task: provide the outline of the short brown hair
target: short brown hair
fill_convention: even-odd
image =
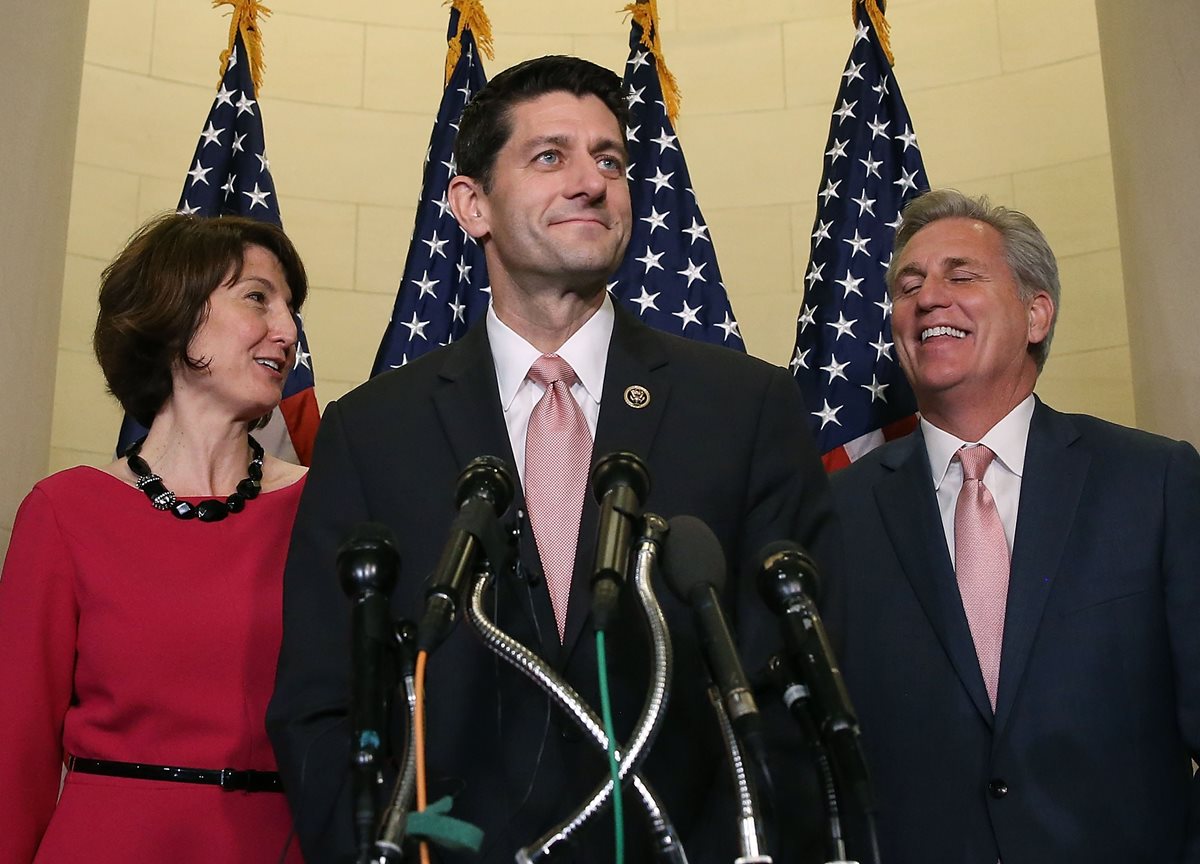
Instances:
[[[281,228],[269,223],[233,216],[210,218],[172,213],[156,217],[141,227],[102,274],[98,314],[92,345],[111,393],[127,412],[143,426],[149,426],[173,390],[172,369],[179,363],[199,370],[207,364],[188,355],[188,345],[206,317],[210,295],[222,284],[240,277],[247,246],[259,246],[274,254],[282,266],[292,297],[292,310],[298,311],[306,298],[308,283],[302,260]]]
[[[617,120],[623,143],[626,131],[631,121],[626,97],[621,79],[612,71],[584,59],[559,55],[550,55],[525,61],[500,72],[464,107],[454,147],[456,165],[459,173],[479,181],[486,193],[490,191],[496,157],[511,137],[512,129],[512,111],[515,106],[553,92],[567,92],[579,97],[591,95],[601,100]]]

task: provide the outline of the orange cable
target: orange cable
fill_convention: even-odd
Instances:
[[[417,811],[422,812],[426,809],[427,803],[425,752],[425,676],[428,651],[422,650],[417,655],[415,671],[415,697],[414,740],[416,776],[416,797]],[[427,841],[422,840],[419,845],[421,864],[430,864],[430,855]]]

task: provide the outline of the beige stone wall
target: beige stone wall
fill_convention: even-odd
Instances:
[[[1046,230],[1059,253],[1064,276],[1064,316],[1040,391],[1055,404],[1132,423],[1133,405],[1107,126],[1093,0],[893,0],[890,11],[898,79],[910,106],[932,182],[990,194],[997,201],[1027,210]],[[411,229],[422,161],[440,93],[447,10],[436,0],[276,0],[264,30],[268,71],[260,101],[283,220],[304,254],[314,284],[304,316],[316,362],[318,399],[323,404],[364,380],[392,305]],[[711,228],[736,313],[752,353],[781,364],[790,356],[830,110],[854,33],[846,0],[660,0],[665,49],[686,96],[679,131],[698,197]],[[89,347],[98,273],[143,218],[174,206],[217,80],[217,57],[227,39],[227,19],[202,0],[91,0],[65,276],[51,458],[52,467],[108,460],[120,415],[106,395]],[[613,1],[488,0],[497,52],[490,73],[526,57],[549,52],[581,54],[620,71],[627,51],[628,27]]]
[[[0,379],[3,383],[3,407],[0,418],[0,559],[6,553],[17,507],[32,485],[45,473],[52,416],[63,260],[66,241],[75,127],[77,120],[87,0],[63,0],[50,4],[19,4],[5,10],[4,50],[0,54],[0,77],[10,83],[0,91],[0,151],[0,189],[4,189],[0,217]],[[51,41],[61,53],[44,50]]]
[[[1200,271],[1200,245],[1196,241],[1196,227],[1200,220],[1200,172],[1195,165],[1200,127],[1200,57],[1194,48],[1200,39],[1200,22],[1193,0],[1148,0],[1134,4],[1113,0],[1096,0],[1103,57],[1125,284],[1131,286],[1128,319],[1137,422],[1141,428],[1200,444],[1200,369],[1194,346],[1200,327],[1200,306],[1195,297],[1196,274]]]

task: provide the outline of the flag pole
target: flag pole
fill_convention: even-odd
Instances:
[[[852,0],[852,21],[857,27],[857,8],[860,3],[864,6],[874,28],[880,46],[889,65],[894,67],[895,63],[894,55],[890,46],[890,25],[885,16],[886,12],[886,0]]]
[[[454,0],[450,5],[459,13],[456,33],[448,40],[444,80],[444,86],[449,84],[450,79],[461,57],[462,51],[462,36],[465,29],[470,30],[477,45],[490,62],[494,58],[492,30],[489,18],[480,0]]]
[[[212,0],[213,9],[225,5],[233,7],[227,49],[220,54],[218,87],[226,72],[229,60],[233,53],[237,35],[241,33],[250,68],[251,77],[256,95],[260,94],[265,70],[261,33],[258,26],[258,16],[265,18],[272,14],[271,9],[263,5],[257,0]]]
[[[674,125],[677,121],[682,99],[677,80],[666,65],[661,42],[657,0],[637,0],[625,7],[625,11],[631,14],[634,20],[641,28],[641,44],[651,52],[655,59],[660,84],[669,121]]]

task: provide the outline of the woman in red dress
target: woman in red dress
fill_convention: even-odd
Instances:
[[[251,435],[277,405],[297,347],[296,313],[308,292],[304,268],[290,240],[273,225],[234,217],[208,219],[172,214],[145,225],[104,273],[94,347],[109,387],[126,411],[150,429],[145,438],[106,468],[76,467],[37,483],[17,514],[0,586],[0,863],[9,864],[76,862],[297,862],[301,859],[262,720],[272,688],[281,631],[281,574],[305,470],[265,454]]]

